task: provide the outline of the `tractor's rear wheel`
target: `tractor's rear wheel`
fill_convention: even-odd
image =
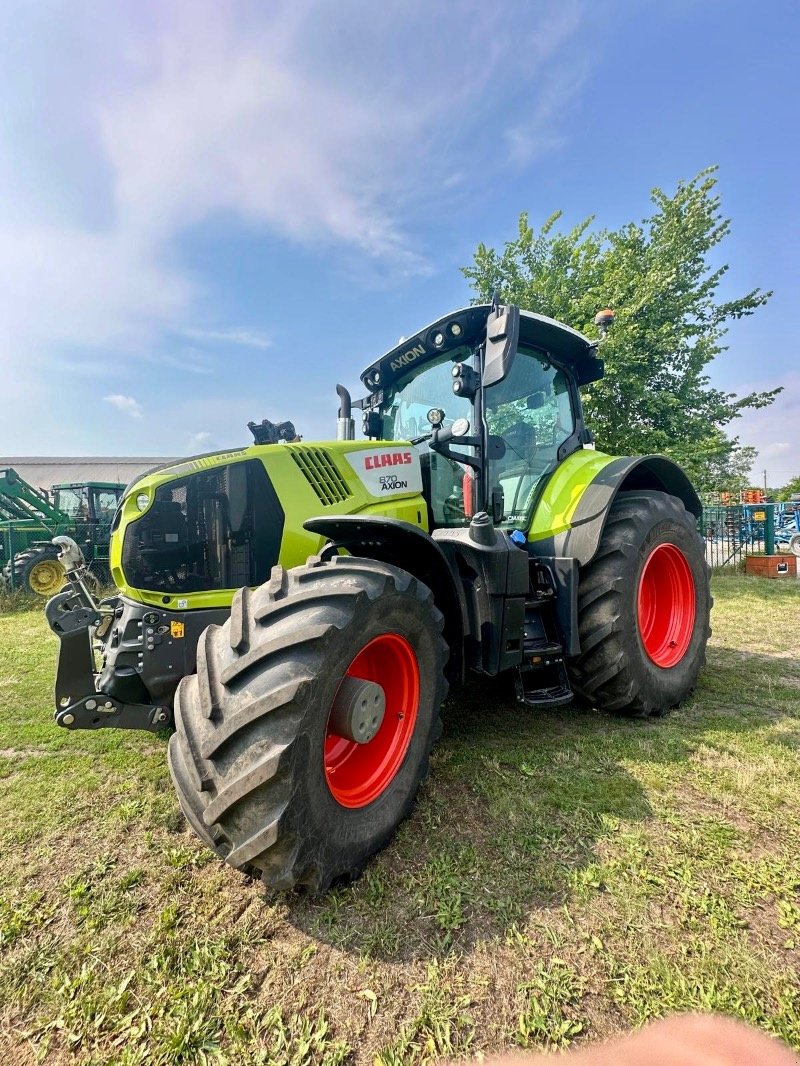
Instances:
[[[705,660],[711,605],[709,571],[694,517],[677,498],[659,491],[620,492],[612,505],[596,556],[579,573],[578,614],[581,654],[569,664],[573,686],[584,698],[601,709],[629,716],[660,716],[687,697],[693,689]]]
[[[206,630],[198,645],[197,674],[181,680],[175,703],[176,732],[169,742],[170,770],[184,814],[199,836],[230,864],[282,890],[299,884],[319,893],[337,879],[356,876],[370,856],[380,849],[410,812],[421,781],[427,775],[429,751],[440,730],[439,709],[446,692],[444,671],[448,650],[441,636],[442,620],[429,590],[407,573],[387,564],[351,557],[335,557],[325,563],[316,558],[289,572],[278,566],[264,587],[237,592],[229,621]]]

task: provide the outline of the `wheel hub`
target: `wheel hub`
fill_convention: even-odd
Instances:
[[[324,770],[328,787],[335,800],[342,806],[353,809],[367,806],[389,788],[400,768],[414,732],[420,697],[420,675],[415,652],[404,637],[395,633],[385,633],[369,641],[352,660],[341,682],[327,719],[324,746]]]
[[[376,682],[348,676],[342,681],[332,708],[329,723],[330,731],[348,740],[361,744],[367,744],[376,736],[383,721],[386,705],[385,690]]]
[[[51,595],[58,591],[65,582],[65,572],[61,563],[53,559],[46,559],[35,564],[30,570],[28,580],[32,591],[39,595]]]

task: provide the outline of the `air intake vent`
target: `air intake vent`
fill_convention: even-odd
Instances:
[[[332,460],[328,452],[317,448],[292,449],[292,457],[322,503],[327,506],[342,502],[349,498],[352,494],[342,476]]]

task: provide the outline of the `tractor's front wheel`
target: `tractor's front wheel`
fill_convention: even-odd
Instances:
[[[54,595],[63,587],[67,580],[65,570],[58,558],[58,549],[50,544],[31,547],[19,553],[4,566],[2,575],[4,584],[26,592],[48,598]]]
[[[198,644],[197,674],[181,680],[175,703],[176,730],[169,745],[170,770],[183,811],[196,832],[227,862],[282,890],[300,884],[321,892],[338,878],[357,876],[366,861],[388,841],[400,821],[410,813],[419,786],[427,772],[429,751],[440,730],[439,709],[447,690],[443,673],[448,651],[441,635],[442,621],[428,589],[405,572],[387,564],[352,557],[335,557],[325,563],[316,558],[290,572],[276,566],[269,582],[255,591],[241,590],[234,600],[230,619],[222,626],[209,626]]]
[[[67,577],[65,569],[58,557],[58,548],[54,545],[42,544],[33,546],[16,554],[13,562],[8,562],[2,570],[2,583],[7,589],[13,587],[29,594],[50,598],[62,589],[67,583]],[[98,594],[101,586],[110,580],[110,574],[106,564],[94,562],[92,570],[85,570],[82,576],[91,593]]]
[[[705,660],[711,605],[708,567],[694,517],[676,497],[657,491],[620,492],[612,505],[596,556],[579,573],[578,614],[581,654],[569,664],[574,688],[591,703],[601,709],[629,716],[659,716],[686,698],[693,689]]]

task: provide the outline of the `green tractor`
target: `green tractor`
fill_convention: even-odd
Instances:
[[[112,521],[125,486],[118,483],[89,482],[58,484],[48,493],[30,486],[13,468],[0,469],[0,546],[4,563],[0,572],[0,583],[8,588],[18,588],[49,598],[67,583],[65,570],[58,558],[58,549],[51,541],[55,536],[68,535],[80,541],[84,556],[90,566],[86,578],[95,585],[108,583],[110,576],[108,568],[108,545]]]
[[[196,832],[225,862],[276,887],[322,891],[335,880],[355,877],[410,811],[441,728],[440,709],[447,692],[473,674],[513,676],[521,708],[566,704],[576,694],[597,708],[627,716],[660,716],[691,693],[704,662],[711,604],[707,566],[696,525],[700,501],[682,469],[663,456],[613,458],[594,449],[578,390],[603,376],[597,343],[551,318],[496,303],[450,313],[391,350],[361,375],[366,395],[354,404],[342,385],[336,442],[299,443],[292,425],[251,424],[256,444],[167,465],[132,483],[120,504],[111,538],[111,572],[120,596],[98,605],[84,584],[79,551],[70,541],[61,543],[71,586],[48,603],[46,616],[60,640],[55,721],[66,729],[174,727],[168,761],[182,809]],[[361,409],[365,440],[354,440],[352,407]]]

